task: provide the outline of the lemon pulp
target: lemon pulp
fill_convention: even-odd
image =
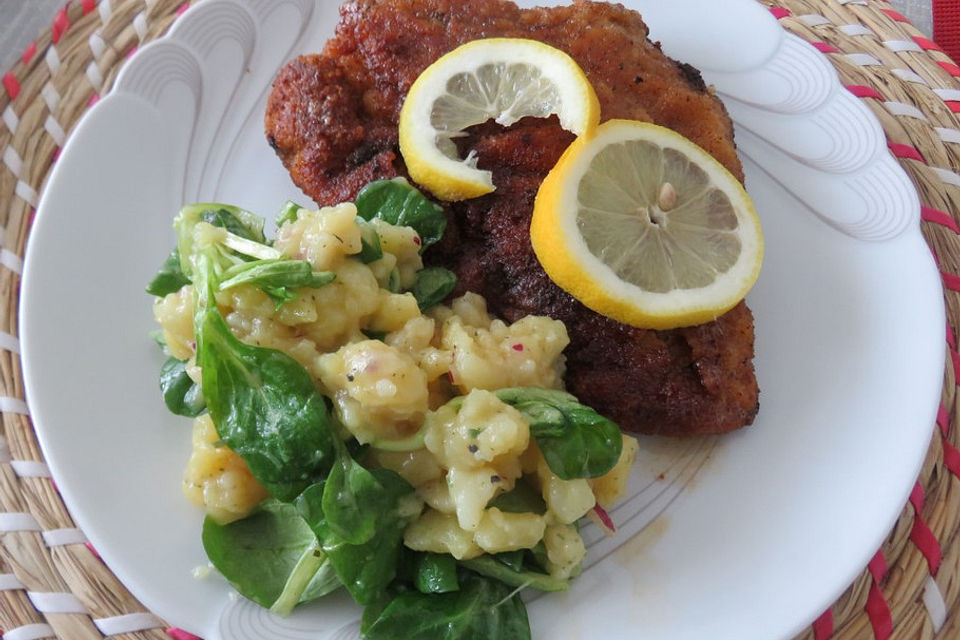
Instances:
[[[530,229],[534,250],[550,278],[593,310],[632,325],[653,328],[670,328],[710,321],[740,302],[757,279],[764,249],[759,223],[752,203],[737,179],[705,151],[674,131],[648,123],[614,120],[599,126],[594,137],[577,139],[540,186]]]
[[[412,85],[401,111],[399,126],[400,149],[411,178],[440,198],[446,200],[459,200],[479,196],[494,190],[491,173],[477,168],[475,156],[460,158],[455,141],[470,127],[491,120],[507,127],[525,117],[545,117],[556,114],[564,128],[578,135],[590,134],[599,122],[599,103],[593,89],[582,70],[566,53],[537,41],[511,38],[496,38],[470,42],[443,56],[425,70]]]

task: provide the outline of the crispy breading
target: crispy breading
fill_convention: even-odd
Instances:
[[[300,188],[321,206],[352,199],[363,185],[374,179],[406,174],[397,141],[397,121],[404,96],[417,75],[439,56],[470,40],[487,37],[521,37],[537,39],[566,51],[581,65],[599,96],[603,119],[622,118],[651,121],[674,129],[701,145],[742,181],[742,169],[734,146],[732,124],[721,102],[709,91],[694,68],[669,59],[647,37],[647,29],[637,13],[616,5],[579,0],[568,6],[522,10],[505,0],[356,0],[343,6],[335,35],[320,54],[300,57],[287,65],[276,79],[266,114],[266,136]],[[751,423],[758,409],[758,389],[752,364],[754,337],[752,314],[743,302],[712,323],[668,332],[630,328],[590,311],[550,281],[536,259],[529,241],[529,220],[539,184],[573,138],[554,119],[526,119],[506,129],[490,123],[473,128],[468,137],[458,140],[461,152],[476,151],[480,167],[492,170],[496,192],[481,198],[444,205],[450,222],[443,241],[424,255],[428,263],[446,266],[459,274],[457,294],[470,289],[486,297],[491,311],[511,322],[527,314],[546,314],[564,321],[570,334],[565,382],[570,391],[626,429],[644,433],[687,435],[725,432]]]

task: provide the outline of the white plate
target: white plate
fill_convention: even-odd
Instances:
[[[754,426],[723,438],[673,442],[645,438],[628,500],[613,512],[620,534],[608,540],[588,526],[588,568],[569,593],[536,598],[529,606],[536,638],[778,638],[798,632],[836,599],[874,553],[904,505],[927,449],[940,393],[944,321],[939,276],[918,228],[918,200],[910,183],[886,150],[882,130],[867,109],[840,86],[829,63],[809,46],[783,32],[766,10],[748,0],[732,2],[635,0],[668,53],[699,66],[720,92],[735,120],[750,189],[765,227],[768,258],[749,301],[756,318],[761,410]],[[148,607],[174,624],[211,639],[355,638],[358,612],[343,596],[298,611],[283,623],[236,597],[219,577],[196,580],[190,570],[206,562],[200,543],[200,515],[180,494],[180,476],[190,448],[189,421],[166,413],[156,386],[161,356],[146,334],[154,327],[145,286],[174,242],[171,218],[184,201],[229,201],[271,217],[286,198],[304,201],[264,140],[261,116],[272,75],[295,52],[319,50],[338,16],[325,0],[206,0],[187,11],[167,38],[144,47],[126,66],[113,92],[88,113],[71,137],[47,184],[28,246],[21,304],[21,331],[27,397],[44,452],[70,510],[111,568]]]

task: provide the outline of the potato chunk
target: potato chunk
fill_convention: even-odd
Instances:
[[[527,448],[530,441],[529,425],[525,418],[514,408],[500,401],[493,393],[482,390],[473,390],[465,397],[458,411],[450,407],[432,414],[428,422],[426,445],[442,463],[450,467],[476,468],[493,464],[500,467],[501,457],[518,458]]]
[[[542,495],[547,504],[548,512],[553,515],[558,522],[566,524],[572,523],[585,515],[596,503],[596,498],[587,480],[580,478],[572,480],[564,480],[555,475],[541,456],[540,464],[538,465],[537,474],[540,480]]]
[[[193,450],[184,474],[182,487],[185,495],[191,502],[206,509],[207,514],[216,522],[224,524],[243,518],[268,496],[267,490],[253,477],[242,458],[220,442],[219,436],[208,414],[195,418],[192,438]]]
[[[489,553],[497,553],[532,548],[543,538],[546,526],[546,522],[543,517],[533,513],[508,513],[494,507],[485,510],[480,524],[474,534],[474,541],[485,551]]]
[[[351,203],[345,203],[332,207],[325,207],[317,211],[301,211],[297,220],[283,225],[278,229],[275,243],[275,247],[287,255],[299,259],[308,260],[315,270],[321,271],[333,269],[341,264],[346,256],[359,253],[361,249],[361,231],[356,222],[356,207]]]
[[[409,435],[421,425],[428,406],[427,376],[407,354],[376,340],[365,340],[344,346],[334,353],[321,356],[318,360],[321,381],[332,395],[343,423],[362,443],[401,438]]]
[[[419,518],[410,523],[404,531],[404,543],[409,549],[438,553],[449,553],[458,559],[468,559],[481,555],[484,551],[473,541],[473,534],[460,527],[455,516],[440,513],[431,509],[426,509]]]
[[[621,455],[615,466],[607,473],[599,477],[588,480],[596,497],[598,503],[602,506],[607,507],[617,500],[624,493],[629,477],[630,471],[638,453],[639,444],[635,437],[622,434],[623,444]]]
[[[494,389],[518,386],[549,388],[561,388],[565,363],[562,352],[570,340],[562,322],[543,316],[527,316],[509,326],[500,320],[484,321],[486,314],[485,308],[476,308],[465,303],[479,298],[465,296],[453,303],[452,312],[440,312],[434,317],[443,318],[441,333],[441,347],[454,353],[451,371],[452,382],[465,393],[473,389]]]
[[[582,539],[576,528],[568,524],[546,526],[543,540],[547,551],[549,573],[556,578],[567,579],[580,568],[582,561],[586,554],[586,550]]]

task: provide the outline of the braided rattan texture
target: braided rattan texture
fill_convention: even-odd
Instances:
[[[123,61],[136,47],[163,34],[184,4],[182,0],[73,0],[54,19],[52,28],[26,50],[23,58],[3,79],[0,101],[0,379],[0,627],[6,637],[81,640],[107,637],[132,640],[169,638],[166,626],[136,601],[86,544],[66,510],[47,471],[25,405],[19,356],[17,314],[22,258],[37,198],[66,134],[101,92],[107,91]],[[915,183],[923,205],[923,232],[943,272],[949,319],[944,335],[949,345],[940,416],[929,452],[911,499],[882,548],[840,599],[798,638],[822,640],[826,638],[960,638],[960,575],[960,436],[956,372],[960,364],[954,327],[960,322],[960,94],[960,68],[882,0],[761,0],[788,30],[817,45],[836,67],[843,82],[873,110],[886,132],[892,150]]]
[[[943,272],[949,323],[945,329],[950,355],[945,366],[941,411],[936,432],[910,502],[905,507],[897,524],[869,567],[804,637],[875,638],[960,638],[960,615],[955,615],[960,594],[960,544],[956,538],[960,524],[960,499],[957,410],[957,351],[955,327],[960,316],[960,259],[957,220],[960,215],[960,182],[952,179],[960,165],[960,138],[956,135],[960,108],[960,70],[944,53],[886,3],[874,1],[804,0],[764,0],[786,29],[812,43],[827,55],[845,84],[871,108],[885,130],[891,150],[915,183],[923,206],[922,230]]]
[[[127,640],[169,640],[163,622],[148,613],[84,543],[43,466],[26,464],[43,460],[23,403],[24,394],[19,360],[17,316],[21,260],[39,193],[63,140],[63,132],[68,131],[99,93],[106,90],[127,55],[137,46],[164,33],[184,0],[91,2],[78,0],[67,5],[57,16],[50,31],[41,35],[4,79],[0,100],[0,149],[3,153],[3,165],[0,169],[0,226],[3,230],[0,275],[0,389],[2,412],[2,433],[7,447],[0,446],[0,555],[0,629],[13,637],[82,640],[110,637]]]

